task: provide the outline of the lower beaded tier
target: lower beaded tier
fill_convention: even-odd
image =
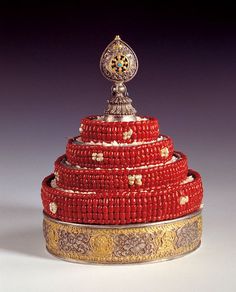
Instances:
[[[54,185],[55,182],[54,175],[49,176],[44,179],[42,186],[41,193],[44,210],[50,217],[68,222],[84,223],[89,224],[124,224],[152,222],[176,218],[186,215],[199,209],[202,201],[203,193],[202,183],[200,175],[193,170],[189,170],[188,179],[178,185],[143,191],[116,191],[100,190],[85,192],[75,192],[68,190],[63,190]]]
[[[88,225],[68,223],[53,219],[45,215],[43,224],[47,250],[53,255],[60,258],[68,261],[79,262],[102,263],[113,264],[138,263],[152,261],[159,261],[172,259],[190,253],[199,247],[201,242],[202,226],[202,221],[201,210],[187,216],[172,220],[146,224],[137,224],[118,226],[110,225]]]
[[[55,173],[58,186],[64,189],[71,189],[75,191],[101,189],[122,190],[154,188],[163,185],[172,185],[180,183],[182,180],[186,179],[188,170],[186,155],[180,152],[175,152],[173,158],[175,160],[171,160],[164,164],[159,164],[145,167],[127,168],[114,168],[108,169],[94,168],[96,169],[82,168],[79,166],[75,166],[68,164],[65,156],[62,156],[57,159],[55,163]]]

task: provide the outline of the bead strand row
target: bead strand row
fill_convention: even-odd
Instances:
[[[82,119],[81,124],[80,131],[80,135],[83,142],[91,142],[89,141],[98,142],[105,142],[109,143],[113,141],[120,143],[131,143],[135,141],[144,141],[142,142],[152,141],[156,140],[159,134],[159,128],[157,119],[150,117],[140,121],[126,122],[106,122],[96,118],[98,116],[93,116]]]
[[[179,183],[187,177],[188,168],[187,163],[187,158],[183,153],[175,152],[177,160],[173,162],[146,168],[122,169],[107,169],[77,168],[66,164],[65,156],[59,157],[55,163],[55,171],[57,175],[57,185],[63,189],[80,190],[114,189],[112,190],[121,189],[123,190],[133,188],[154,188],[161,185],[170,185]],[[138,180],[136,178],[132,184],[133,176],[138,176],[140,176]]]
[[[68,222],[72,222],[94,224],[124,224],[150,222],[160,221],[175,218],[186,215],[199,209],[202,201],[203,192],[201,178],[199,174],[193,170],[188,173],[194,176],[194,180],[185,184],[179,184],[168,189],[162,188],[150,191],[140,192],[118,192],[99,191],[92,194],[74,193],[70,193],[50,187],[50,183],[54,176],[52,175],[48,177],[43,181],[42,190],[42,199],[45,213],[55,218]],[[183,198],[187,199],[183,204]]]
[[[135,167],[143,165],[147,165],[160,163],[164,163],[171,159],[173,155],[174,150],[173,143],[170,137],[166,136],[163,136],[163,140],[155,142],[150,144],[134,146],[126,147],[128,146],[112,146],[108,147],[100,145],[85,145],[76,143],[76,138],[70,139],[67,144],[66,151],[66,156],[68,162],[74,165],[79,165],[82,167],[93,167],[91,168],[99,167],[103,168],[122,167]]]

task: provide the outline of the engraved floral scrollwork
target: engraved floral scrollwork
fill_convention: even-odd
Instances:
[[[155,243],[155,239],[157,235],[154,233],[140,233],[142,234],[136,233],[131,233],[129,234],[118,234],[114,236],[115,247],[113,253],[116,257],[138,256],[143,256],[152,254],[157,247]]]
[[[176,245],[178,248],[190,245],[191,244],[197,240],[199,239],[199,232],[198,223],[196,220],[195,222],[187,224],[180,228],[176,231],[177,237]]]
[[[80,233],[77,234],[65,231],[66,230],[58,230],[58,240],[59,248],[64,251],[67,252],[75,252],[79,253],[83,255],[87,254],[90,249],[90,245],[89,243],[90,237],[88,234]]]

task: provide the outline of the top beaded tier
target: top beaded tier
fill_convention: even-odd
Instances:
[[[82,142],[103,142],[110,143],[115,141],[119,143],[126,143],[128,144],[136,142],[151,142],[155,141],[158,137],[159,133],[159,129],[158,122],[156,118],[148,117],[137,117],[139,120],[127,122],[126,121],[114,122],[110,122],[104,121],[102,117],[98,116],[91,116],[86,118],[82,119],[80,130],[80,134]]]

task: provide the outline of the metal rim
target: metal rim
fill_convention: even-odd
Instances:
[[[193,213],[189,214],[185,216],[179,217],[175,219],[166,220],[164,221],[160,221],[148,223],[142,223],[122,225],[111,225],[85,224],[69,222],[59,221],[61,220],[54,219],[50,217],[43,212],[44,218],[45,218],[50,221],[60,224],[64,225],[68,225],[78,227],[84,228],[99,229],[122,229],[137,228],[141,228],[151,226],[163,225],[168,224],[187,219],[192,218],[201,214],[202,210],[202,208],[199,209],[199,210]]]
[[[52,256],[57,259],[61,260],[75,264],[92,265],[98,265],[104,266],[102,265],[107,265],[111,266],[112,265],[116,266],[127,265],[142,265],[158,263],[162,263],[161,262],[174,260],[180,258],[181,258],[190,254],[197,250],[201,245],[201,240],[198,245],[193,249],[187,252],[177,255],[156,260],[148,260],[133,262],[98,262],[94,261],[78,260],[73,259],[65,257],[62,257],[57,255],[52,252],[46,247],[47,252]]]

